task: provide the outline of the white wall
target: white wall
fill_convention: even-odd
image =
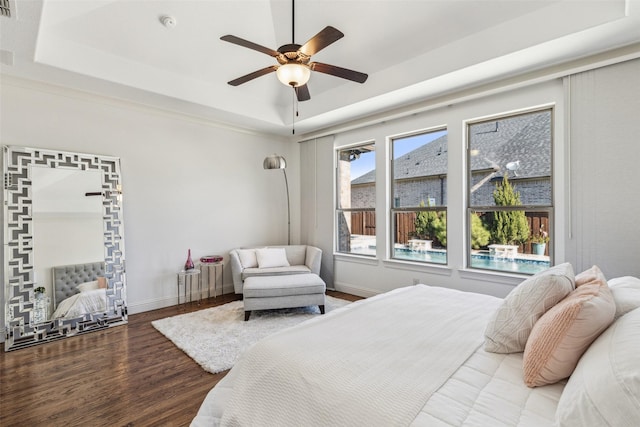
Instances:
[[[282,172],[263,170],[262,161],[266,155],[277,153],[286,157],[292,208],[292,242],[299,241],[299,146],[287,140],[217,127],[205,121],[160,111],[146,107],[10,78],[4,78],[1,87],[1,122],[0,143],[115,156],[121,159],[126,260],[127,298],[130,314],[177,303],[176,272],[183,267],[189,247],[195,260],[203,255],[222,254],[226,258],[229,250],[238,246],[287,243],[286,196]],[[230,269],[225,268],[225,292],[232,292]],[[4,294],[1,303],[4,308]]]
[[[329,136],[301,143],[300,154],[301,176],[301,200],[301,241],[320,248],[323,252],[320,274],[329,289],[334,289],[333,228],[334,207],[333,190],[334,186],[333,175],[333,168],[325,166],[331,164],[334,155],[333,148],[333,137]]]

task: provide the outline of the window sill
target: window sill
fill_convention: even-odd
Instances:
[[[492,270],[488,270],[484,271],[479,269],[460,269],[459,274],[461,278],[484,281],[489,282],[510,285],[515,287],[516,286],[531,276],[500,272]]]
[[[369,265],[379,265],[379,260],[374,256],[370,256],[354,254],[338,253],[334,252],[334,259],[340,261],[351,262]]]
[[[466,268],[457,270],[460,278],[507,285],[515,287],[530,276],[489,270],[473,269]],[[452,276],[454,270],[447,265],[430,264],[418,262],[407,261],[392,259],[386,259],[382,261],[385,267],[394,269],[419,272],[445,276]],[[379,259],[372,256],[366,256],[354,254],[334,253],[334,259],[337,261],[375,266],[379,265]]]
[[[395,260],[397,259],[389,259],[382,261],[386,267],[404,270],[417,271],[446,276],[452,276],[452,269],[444,264],[439,265],[437,264],[430,264],[418,262]]]

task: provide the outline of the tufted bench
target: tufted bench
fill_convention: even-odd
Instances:
[[[311,273],[298,274],[275,276],[253,276],[245,278],[243,286],[243,297],[245,316],[245,322],[249,319],[252,310],[279,309],[284,308],[303,307],[317,304],[322,315],[325,311],[325,293],[326,287],[325,283],[317,274]]]

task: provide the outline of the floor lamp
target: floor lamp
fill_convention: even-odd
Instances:
[[[286,161],[284,157],[275,154],[268,156],[264,159],[263,164],[263,169],[280,169],[283,171],[286,189],[287,197],[288,228],[288,243],[290,246],[290,234],[291,230],[290,223],[290,208],[289,193],[288,182],[286,172]]]

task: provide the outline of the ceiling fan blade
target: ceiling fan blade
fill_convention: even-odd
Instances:
[[[298,51],[308,56],[311,56],[345,36],[342,32],[331,26],[327,26],[298,49]]]
[[[312,70],[342,78],[360,83],[363,83],[367,80],[368,76],[367,74],[323,63],[314,62],[309,64],[309,66]]]
[[[274,50],[257,44],[235,36],[231,35],[225,35],[220,38],[221,40],[238,45],[261,52],[273,57],[278,57],[279,53]]]
[[[244,83],[277,70],[278,66],[274,65],[267,67],[248,74],[228,82],[228,84],[233,86],[237,86]]]
[[[297,99],[300,102],[310,100],[310,95],[309,90],[307,85],[306,84],[301,86],[294,88],[296,93]]]

